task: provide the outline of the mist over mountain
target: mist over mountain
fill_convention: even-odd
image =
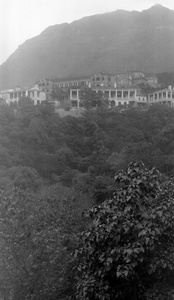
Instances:
[[[82,18],[69,24],[65,24],[50,26],[39,35],[23,43],[0,67],[0,89],[11,88],[17,86],[28,86],[32,85],[38,80],[42,78],[58,76],[59,78],[68,76],[72,77],[91,74],[101,71],[113,72],[114,73],[124,70],[141,69],[147,72],[167,72],[174,71],[174,11],[159,5],[155,5],[149,9],[141,12],[134,11],[130,12],[122,10],[119,10],[109,13]]]

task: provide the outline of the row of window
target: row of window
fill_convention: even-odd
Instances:
[[[150,100],[153,100],[155,97],[155,100],[164,98],[165,99],[172,99],[170,98],[174,99],[174,92],[159,92],[161,93],[150,94]]]
[[[123,106],[124,105],[125,106],[129,104],[126,102],[120,102],[116,103],[116,102],[112,100],[110,103],[111,107],[114,107],[118,105],[119,106]],[[83,107],[83,103],[79,102],[76,100],[72,100],[71,103],[72,107],[76,108],[79,107]],[[94,108],[96,106],[95,102],[94,104]]]
[[[123,98],[134,97],[135,95],[135,91],[129,91],[131,92],[127,91],[111,91],[110,93],[110,97],[109,95],[109,91],[105,91],[105,97],[110,98],[108,97],[115,98]]]
[[[83,80],[79,81],[68,82],[64,83],[66,82],[62,83],[54,83],[53,87],[56,88],[65,88],[77,86],[88,86],[89,82],[88,81],[84,81]]]
[[[30,96],[34,97],[34,91],[28,91],[26,94],[26,91],[22,91],[24,92],[13,92],[15,93],[11,92],[10,95],[10,99],[15,99],[28,96],[28,97],[32,97]],[[37,97],[41,96],[40,95],[40,93],[38,90],[37,92]]]
[[[43,83],[39,83],[39,87],[42,86],[49,86],[49,82],[45,83],[47,82],[41,82]]]
[[[100,77],[93,77],[93,79],[91,80],[96,81],[104,81],[106,79],[107,81],[111,81],[111,78],[109,76],[108,78]]]
[[[106,98],[110,98],[110,97],[114,99],[117,98],[126,98],[124,99],[131,97],[129,98],[135,97],[135,91],[105,91],[104,94]],[[74,99],[78,97],[78,91],[72,91],[71,95]]]

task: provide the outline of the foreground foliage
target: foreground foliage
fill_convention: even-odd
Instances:
[[[84,216],[92,218],[92,226],[81,232],[79,239],[79,248],[76,249],[75,254],[76,258],[79,263],[77,270],[78,278],[76,299],[98,299],[102,300],[107,299],[140,299],[145,297],[145,293],[149,289],[157,285],[172,285],[174,280],[174,182],[171,180],[164,180],[163,176],[154,168],[150,170],[146,169],[143,163],[131,163],[125,172],[118,172],[115,178],[115,191],[111,198],[87,211]]]
[[[24,299],[37,300],[41,299],[45,300],[62,299],[66,299],[72,292],[73,281],[72,268],[73,264],[71,254],[75,240],[75,236],[82,226],[81,215],[82,211],[88,206],[86,201],[80,197],[80,202],[77,194],[70,189],[63,187],[59,184],[50,187],[46,187],[34,194],[26,191],[20,190],[16,188],[7,192],[1,192],[0,197],[0,275],[1,282],[0,291],[0,298],[6,300],[11,299],[15,300]]]

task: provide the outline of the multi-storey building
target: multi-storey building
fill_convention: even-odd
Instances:
[[[116,88],[117,84],[117,80],[116,75],[113,74],[100,72],[95,74],[91,77],[90,77],[89,81],[89,85],[91,88],[100,87],[112,87]]]
[[[158,80],[157,76],[154,74],[150,73],[146,73],[145,75],[146,81],[146,85],[147,83],[150,87],[157,88],[159,87]]]
[[[72,78],[64,78],[59,80],[55,79],[53,81],[53,88],[58,88],[69,89],[74,87],[78,88],[83,87],[89,87],[90,85],[90,77],[86,76],[82,77],[74,78],[70,77]]]
[[[142,104],[144,105],[147,104],[147,98],[145,95],[141,94],[140,93],[139,89],[133,88],[111,88],[113,87],[99,88],[96,87],[92,89],[97,92],[102,91],[106,99],[108,99],[109,103],[109,107],[113,108],[117,106],[128,106],[126,105],[136,106]],[[71,107],[74,108],[79,108],[81,107],[80,90],[81,89],[70,89],[70,99]]]
[[[132,85],[132,79],[131,74],[128,73],[130,72],[120,72],[122,73],[118,73],[116,76],[116,80],[118,88],[119,87],[131,87]]]
[[[37,82],[38,87],[47,94],[47,99],[51,101],[53,90],[57,89],[61,89],[65,91],[75,88],[89,87],[92,88],[99,88],[97,87],[104,88],[108,87],[115,88],[133,88],[138,86],[141,84],[146,83],[153,87],[157,87],[157,77],[153,74],[146,74],[142,71],[133,70],[135,71],[126,71],[115,74],[104,72],[99,72],[93,75],[77,77],[64,78],[60,79],[56,78],[48,79],[43,79]]]
[[[28,97],[32,99],[30,100],[33,100],[34,105],[43,103],[44,102],[47,100],[47,97],[45,92],[39,89],[37,85],[36,85],[30,89],[17,87],[14,89],[2,90],[0,93],[0,97],[5,100],[5,101],[7,104],[14,103],[18,103],[19,100],[23,97]]]
[[[145,75],[143,71],[131,71],[130,73],[132,80],[132,85],[137,86],[141,84],[145,84],[146,83],[146,79]]]
[[[41,91],[45,92],[48,96],[51,95],[53,88],[53,81],[50,79],[42,79],[37,82],[36,83],[36,84],[39,88]]]
[[[159,86],[158,84],[158,80],[155,74],[145,73],[143,71],[139,71],[136,70],[132,71],[128,71],[122,72],[117,74],[117,80],[116,78],[117,84],[117,86],[122,87],[129,87],[138,86],[142,84],[147,84],[150,86],[155,88]]]
[[[60,89],[64,91],[65,92],[69,91],[70,88],[74,88],[89,87],[90,85],[90,77],[82,77],[74,78],[76,77],[71,77],[69,78],[65,78],[57,79],[59,78],[46,79],[42,79],[40,80],[36,83],[41,90],[45,92],[49,101],[52,101],[53,91],[57,90],[55,89]],[[58,99],[57,99],[58,101],[60,100]]]
[[[156,104],[154,103],[166,104],[170,107],[174,107],[174,87],[173,89],[170,85],[168,88],[162,89],[148,94],[148,104]]]

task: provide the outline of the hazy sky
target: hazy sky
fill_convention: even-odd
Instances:
[[[106,12],[113,11],[118,9],[133,10],[141,11],[150,7],[158,3],[169,8],[174,10],[174,0],[102,0],[0,0],[0,64],[6,60],[12,52],[16,50],[18,46],[26,40],[39,34],[46,28],[51,25],[60,24],[65,22],[69,23],[82,17]]]

